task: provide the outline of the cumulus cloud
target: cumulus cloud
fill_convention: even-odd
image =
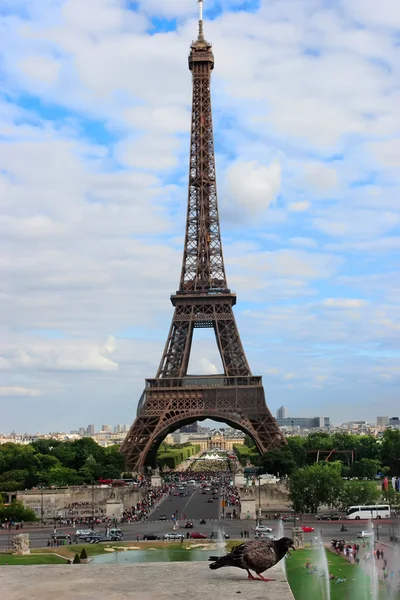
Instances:
[[[294,202],[289,204],[288,209],[290,212],[302,212],[307,211],[310,207],[310,203],[306,201],[301,201],[297,202]]]
[[[6,386],[0,386],[0,396],[8,398],[13,397],[36,397],[42,395],[40,390],[22,387]]]
[[[238,208],[242,210],[247,210],[252,213],[256,213],[266,210],[275,200],[280,188],[282,171],[280,163],[275,161],[268,166],[259,164],[254,161],[237,161],[228,168],[226,176],[228,188]]]

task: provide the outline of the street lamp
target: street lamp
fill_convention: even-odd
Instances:
[[[262,515],[261,510],[261,477],[259,474],[258,479],[258,525],[262,524],[261,523],[261,519]]]
[[[91,527],[92,525],[92,531],[94,528],[94,483],[92,480],[92,512],[92,516],[91,521],[92,519]]]
[[[44,524],[44,494],[43,483],[41,486],[41,525],[43,528]]]

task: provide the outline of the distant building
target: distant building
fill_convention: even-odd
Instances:
[[[378,416],[377,419],[377,426],[382,427],[384,427],[388,425],[389,423],[389,417],[387,416]]]
[[[400,418],[398,417],[391,417],[389,420],[389,426],[394,427],[400,427]]]
[[[111,433],[113,430],[112,426],[110,425],[102,425],[101,431],[103,432],[107,432]]]
[[[277,419],[286,419],[287,417],[287,407],[283,406],[281,406],[277,411]]]
[[[321,429],[330,429],[330,417],[288,417],[283,419],[277,418],[277,422],[278,426],[291,428],[310,429],[318,428]]]
[[[180,428],[180,432],[183,433],[189,434],[190,433],[198,433],[199,429],[199,427],[198,422],[196,422],[191,424],[183,426]]]
[[[79,435],[84,436],[86,435],[87,431],[88,430],[84,427],[80,427],[78,431]]]
[[[177,431],[172,434],[173,439],[175,444],[181,444],[185,443],[189,441],[189,435],[178,431]]]
[[[87,434],[90,436],[94,435],[95,431],[95,426],[93,424],[89,424],[91,425],[88,425],[87,430]]]

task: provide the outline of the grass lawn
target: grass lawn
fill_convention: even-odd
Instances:
[[[338,556],[334,553],[327,551],[328,567],[330,572],[337,578],[346,578],[346,583],[334,584],[335,579],[329,583],[331,596],[331,600],[372,600],[370,589],[370,579],[361,567],[351,564],[343,558]],[[324,578],[320,578],[317,574],[310,574],[305,568],[305,564],[309,562],[314,565],[318,565],[317,556],[317,551],[312,549],[305,549],[292,553],[292,557],[286,559],[287,577],[296,600],[326,600]],[[379,600],[387,600],[388,596],[382,583],[380,586]]]
[[[34,554],[23,556],[16,556],[4,554],[0,554],[0,566],[5,564],[12,565],[34,565],[57,564],[66,564],[66,559],[60,557],[54,554]]]

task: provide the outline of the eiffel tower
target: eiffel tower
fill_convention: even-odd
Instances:
[[[189,68],[192,73],[193,92],[186,233],[179,290],[170,297],[175,309],[168,337],[155,379],[145,379],[145,388],[138,405],[137,416],[121,448],[128,464],[135,472],[142,472],[146,466],[154,466],[158,448],[166,435],[183,425],[207,418],[223,422],[248,434],[254,441],[259,452],[263,453],[286,442],[266,404],[261,376],[252,375],[241,341],[232,308],[236,303],[236,294],[228,288],[222,251],[217,196],[210,87],[211,73],[215,65],[211,44],[205,40],[203,31],[202,0],[199,0],[200,13],[198,39],[192,43],[189,58]],[[224,371],[221,375],[200,376],[187,374],[194,328],[213,328]]]

